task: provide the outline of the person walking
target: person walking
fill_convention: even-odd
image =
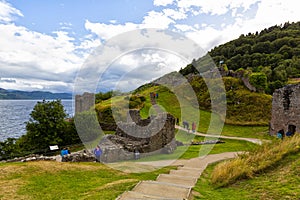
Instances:
[[[67,148],[63,148],[61,151],[61,157],[62,157],[61,161],[64,162],[66,161],[66,157],[65,156],[69,154],[68,149]]]
[[[101,157],[102,153],[102,151],[99,145],[98,144],[94,150],[94,154],[96,158],[96,162],[100,162]]]
[[[195,133],[196,129],[196,123],[194,121],[192,124],[192,132]]]

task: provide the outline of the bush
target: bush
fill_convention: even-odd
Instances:
[[[253,73],[250,75],[250,79],[249,80],[250,84],[256,88],[256,89],[264,91],[266,89],[267,85],[267,78],[266,74],[262,73],[263,72],[259,72],[257,73]]]

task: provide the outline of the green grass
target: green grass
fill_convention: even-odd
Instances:
[[[265,126],[241,126],[229,125],[225,124],[222,131],[222,135],[239,137],[254,138],[271,140],[275,138],[271,136],[268,133],[269,127]]]
[[[235,159],[231,161],[224,162],[216,167],[212,175],[212,182],[217,186],[222,187],[235,182],[238,180],[245,178],[252,178],[256,174],[262,173],[269,168],[274,166],[287,155],[295,153],[300,152],[300,135],[296,135],[291,138],[285,138],[283,141],[279,140],[272,143],[266,143],[252,151],[245,154],[240,155]]]
[[[191,103],[184,99],[181,100],[181,105],[180,106],[176,96],[162,87],[156,86],[147,89],[140,93],[146,97],[146,101],[143,108],[141,110],[141,114],[143,118],[147,117],[151,114],[153,114],[153,110],[150,109],[152,105],[151,105],[149,97],[150,92],[159,92],[159,97],[157,100],[157,104],[161,106],[165,110],[169,112],[174,116],[178,118],[182,115],[182,119],[187,120],[191,125],[194,120],[199,118],[199,124],[197,127],[197,131],[203,133],[207,133],[208,129],[210,125],[211,117],[211,113],[203,110],[199,110],[195,107],[190,104]],[[268,126],[249,126],[235,125],[225,124],[222,131],[222,135],[230,136],[243,137],[255,138],[264,139],[273,139],[268,134]],[[210,133],[213,134],[214,132],[214,125],[212,125]],[[217,120],[216,123],[218,125],[221,123]],[[218,120],[218,116],[214,119]],[[179,124],[182,125],[182,122]]]
[[[249,180],[242,180],[236,183],[226,187],[220,188],[216,188],[211,182],[211,174],[216,164],[209,166],[202,174],[196,185],[193,189],[195,191],[195,195],[194,199],[199,199],[214,200],[218,199],[231,200],[241,200],[239,199],[252,200],[260,199],[269,200],[296,199],[299,199],[300,195],[299,185],[300,181],[300,153],[298,153],[289,155],[283,159],[275,166],[268,170],[264,173],[256,176]]]
[[[197,131],[203,133],[207,133],[210,126],[210,134],[218,133],[221,130],[214,130],[222,123],[218,117],[214,116],[215,124],[210,125],[212,115],[210,112],[202,110],[198,110],[193,103],[189,99],[181,98],[180,105],[177,98],[174,93],[170,92],[165,88],[161,86],[154,86],[145,89],[138,94],[143,96],[147,99],[143,103],[143,107],[140,111],[142,118],[146,118],[151,115],[156,114],[151,104],[149,94],[152,92],[158,92],[159,96],[157,100],[157,104],[164,110],[170,113],[175,117],[184,120],[188,121],[191,125],[193,121],[197,122],[197,118],[199,122],[197,127]],[[269,128],[266,126],[249,126],[235,125],[225,124],[221,131],[222,135],[231,136],[244,137],[264,139],[272,139],[272,137],[269,137],[267,133]],[[98,109],[109,106],[111,102],[119,109],[120,114],[118,114],[124,118],[125,114],[123,112],[124,110],[125,96],[117,96],[112,98],[112,102],[110,99],[102,102],[96,105]],[[182,121],[180,121],[180,125],[182,125]]]
[[[0,178],[1,187],[0,188],[0,199],[50,199],[48,200],[63,199],[114,199],[123,192],[131,189],[141,180],[153,180],[161,173],[167,173],[171,168],[169,167],[146,173],[126,173],[114,170],[102,164],[94,163],[67,163],[45,162],[32,162],[30,163],[18,163],[0,164],[1,173]]]
[[[182,142],[187,145],[183,146],[179,146],[172,154],[161,154],[145,157],[140,159],[139,161],[148,161],[167,160],[171,160],[180,158],[181,159],[188,159],[197,157],[202,156],[207,154],[206,152],[211,149],[212,150],[208,153],[210,154],[214,154],[226,152],[245,151],[254,150],[257,146],[258,145],[245,141],[240,141],[228,139],[221,139],[226,143],[222,143],[213,145],[208,144],[204,145],[188,145],[193,141],[197,141],[212,140],[216,140],[216,138],[206,138],[199,136],[195,136],[191,134],[189,134],[183,131],[177,131],[179,132],[175,135],[177,140]]]

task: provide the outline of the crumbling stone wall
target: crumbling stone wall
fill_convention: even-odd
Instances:
[[[294,129],[295,132],[300,133],[300,84],[295,84],[297,85],[288,85],[282,88],[275,90],[274,95],[273,93],[272,108],[272,118],[270,124],[270,133],[271,135],[275,135],[278,131],[283,130],[285,134],[290,129]]]
[[[92,93],[88,93],[86,92],[82,95],[76,95],[75,98],[75,113],[79,113],[84,111],[88,111],[91,107],[95,105],[95,95]]]
[[[113,162],[123,160],[127,160],[134,159],[134,152],[137,151],[144,155],[150,155],[160,153],[172,153],[176,149],[175,134],[175,118],[171,115],[167,113],[161,113],[154,117],[150,117],[146,119],[141,119],[140,114],[138,110],[130,110],[128,114],[128,122],[119,122],[115,135],[108,135],[101,140],[100,145],[101,149],[103,150],[103,154],[101,160],[104,162]]]

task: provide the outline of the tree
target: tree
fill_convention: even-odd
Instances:
[[[250,79],[249,80],[251,85],[252,85],[258,89],[258,90],[263,91],[266,89],[267,85],[267,76],[263,73],[259,72],[257,73],[253,73],[250,75]]]
[[[76,113],[74,119],[77,131],[80,136],[81,141],[85,143],[90,142],[91,142],[96,139],[101,137],[104,133],[103,132],[100,128],[98,120],[96,114],[92,111],[83,111],[85,112]],[[112,118],[113,120],[113,116],[111,114]],[[111,113],[111,108],[110,111]]]
[[[4,159],[8,159],[14,157],[19,154],[18,150],[19,150],[17,147],[16,143],[16,139],[14,138],[7,138],[5,141],[1,142],[0,143],[0,160]]]
[[[40,150],[47,149],[51,145],[60,145],[64,143],[62,137],[66,128],[67,124],[65,120],[66,114],[63,106],[60,100],[51,101],[47,101],[43,100],[42,102],[38,102],[33,109],[30,115],[30,119],[26,126],[27,133],[28,134],[24,135],[23,141],[27,143],[26,146],[27,150]]]

